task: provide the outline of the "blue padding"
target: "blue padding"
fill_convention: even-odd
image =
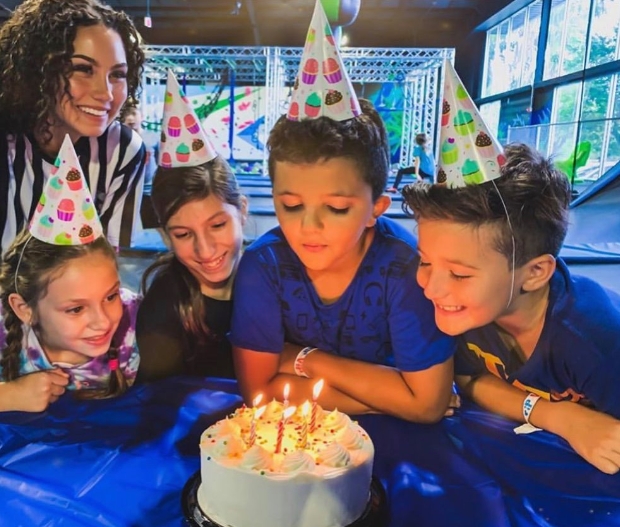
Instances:
[[[613,263],[620,262],[620,162],[613,167],[601,178],[587,189],[571,203],[569,219],[570,223],[564,246],[560,254],[567,262],[576,263]]]

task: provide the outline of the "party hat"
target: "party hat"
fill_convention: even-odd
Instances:
[[[183,93],[173,72],[168,70],[161,135],[159,166],[166,167],[197,166],[215,158],[217,154],[202,127],[190,103]]]
[[[294,121],[313,119],[324,116],[340,121],[353,118],[361,114],[360,106],[347,73],[345,69],[320,0],[317,0],[301,60],[300,67],[295,83],[287,118]]]
[[[32,236],[44,242],[55,245],[78,245],[90,243],[103,234],[103,230],[69,135],[66,135],[60,150],[50,177],[40,198],[29,226],[29,230]]]
[[[445,73],[444,96],[441,121],[439,170],[437,176],[437,183],[445,184],[450,187],[461,187],[471,184],[478,184],[500,177],[500,167],[506,162],[502,148],[490,132],[450,62],[446,60],[444,69]]]

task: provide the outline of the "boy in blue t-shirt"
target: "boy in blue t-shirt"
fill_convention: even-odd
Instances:
[[[323,406],[351,413],[380,412],[419,422],[437,422],[445,413],[451,397],[453,339],[439,332],[433,321],[433,308],[414,279],[418,261],[415,238],[404,228],[381,215],[390,206],[390,198],[382,194],[390,165],[386,130],[376,111],[368,101],[361,101],[362,115],[340,122],[327,117],[293,122],[283,116],[272,129],[269,140],[269,170],[273,185],[274,204],[280,226],[262,236],[244,252],[235,280],[231,339],[241,391],[249,403],[258,393],[282,399],[284,385],[289,382],[291,405],[311,398],[314,384],[321,378],[326,383],[318,401]]]
[[[455,359],[456,380],[463,393],[485,408],[509,418],[545,429],[566,439],[578,454],[604,472],[616,473],[620,463],[620,297],[587,278],[572,276],[558,254],[567,231],[570,190],[567,178],[537,152],[524,145],[509,145],[505,152],[507,160],[500,177],[490,182],[456,189],[420,183],[405,187],[402,195],[418,222],[420,262],[417,277],[426,295],[435,304],[435,320],[440,329],[450,335],[460,335],[460,343]]]

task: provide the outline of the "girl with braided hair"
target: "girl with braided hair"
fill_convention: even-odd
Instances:
[[[40,199],[29,227],[21,232],[4,255],[0,269],[1,326],[0,333],[0,411],[43,411],[67,390],[73,390],[79,398],[104,398],[121,394],[133,383],[139,363],[139,357],[135,340],[135,322],[138,300],[135,294],[121,289],[114,249],[105,238],[68,136],[62,148],[57,170]]]

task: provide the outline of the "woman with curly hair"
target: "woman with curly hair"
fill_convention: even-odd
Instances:
[[[3,132],[0,137],[0,252],[4,252],[32,216],[46,181],[54,171],[54,161],[66,133],[70,135],[108,239],[113,246],[128,245],[135,208],[141,200],[145,154],[144,145],[139,135],[116,120],[128,96],[134,98],[139,87],[144,58],[140,45],[140,37],[130,19],[123,12],[117,12],[95,0],[25,0],[0,29],[0,128]]]

